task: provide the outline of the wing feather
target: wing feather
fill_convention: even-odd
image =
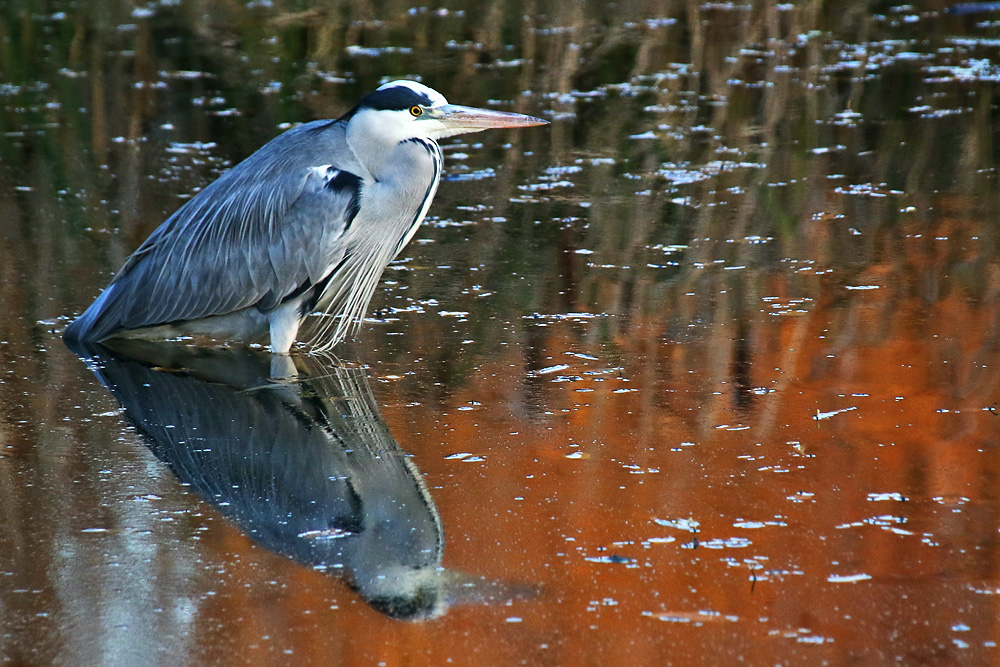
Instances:
[[[67,330],[67,337],[83,340],[101,340],[121,331],[225,314],[253,306],[266,313],[280,305],[285,298],[323,280],[344,253],[342,238],[358,211],[363,184],[362,171],[346,144],[342,122],[318,121],[284,133],[208,186],[171,216],[137,249],[95,303]]]

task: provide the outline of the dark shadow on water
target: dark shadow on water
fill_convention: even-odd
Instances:
[[[528,591],[441,568],[444,536],[440,517],[419,470],[394,439],[379,412],[362,369],[314,357],[276,357],[246,349],[212,350],[166,344],[122,341],[113,346],[72,346],[124,409],[126,419],[137,428],[147,445],[178,477],[258,543],[293,560],[343,578],[375,609],[390,617],[414,620],[441,616],[452,603],[493,603],[527,595]]]

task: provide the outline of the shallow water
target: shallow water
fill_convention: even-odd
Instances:
[[[992,664],[1000,641],[1000,386],[992,369],[1000,364],[997,145],[1000,27],[996,14],[947,15],[945,5],[689,4],[451,5],[446,12],[390,2],[314,9],[288,3],[101,3],[0,9],[0,508],[0,653],[7,662],[42,664],[613,664],[627,654],[630,664]],[[339,359],[300,355],[280,379],[261,350],[132,349],[89,367],[61,343],[59,331],[96,296],[130,251],[187,197],[286,127],[342,113],[383,79],[418,76],[454,101],[548,117],[550,127],[469,135],[444,142],[449,171],[424,226],[388,271],[357,339],[336,349]]]

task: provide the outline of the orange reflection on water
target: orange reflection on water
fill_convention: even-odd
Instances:
[[[718,664],[738,656],[754,665],[788,658],[813,662],[962,660],[990,653],[997,638],[997,428],[994,333],[996,291],[972,293],[948,272],[933,273],[949,257],[977,254],[961,234],[930,243],[904,237],[889,240],[899,252],[846,280],[839,269],[808,276],[744,275],[746,283],[763,285],[760,299],[730,300],[730,319],[673,340],[665,333],[684,298],[708,302],[726,297],[682,287],[657,317],[639,318],[603,346],[587,343],[588,322],[545,322],[531,338],[540,349],[501,345],[498,357],[481,364],[443,406],[408,405],[396,380],[385,385],[386,417],[402,445],[412,451],[431,484],[447,530],[446,565],[494,578],[537,582],[542,594],[504,609],[456,609],[427,631],[453,633],[470,618],[521,618],[503,631],[474,634],[495,652],[517,636],[523,650],[546,643],[558,652],[551,664],[604,663],[626,653],[641,665],[668,657],[676,664]]]

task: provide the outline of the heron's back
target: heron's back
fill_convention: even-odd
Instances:
[[[121,332],[234,312],[261,303],[272,307],[307,281],[320,279],[339,252],[339,241],[348,225],[361,178],[356,178],[353,192],[329,191],[320,203],[313,191],[324,186],[310,181],[315,166],[333,166],[347,173],[365,173],[345,141],[342,122],[325,120],[308,123],[280,135],[205,188],[173,214],[135,251],[102,294],[65,332],[66,338],[88,341],[104,340]],[[309,194],[309,215],[297,214],[295,207]]]

